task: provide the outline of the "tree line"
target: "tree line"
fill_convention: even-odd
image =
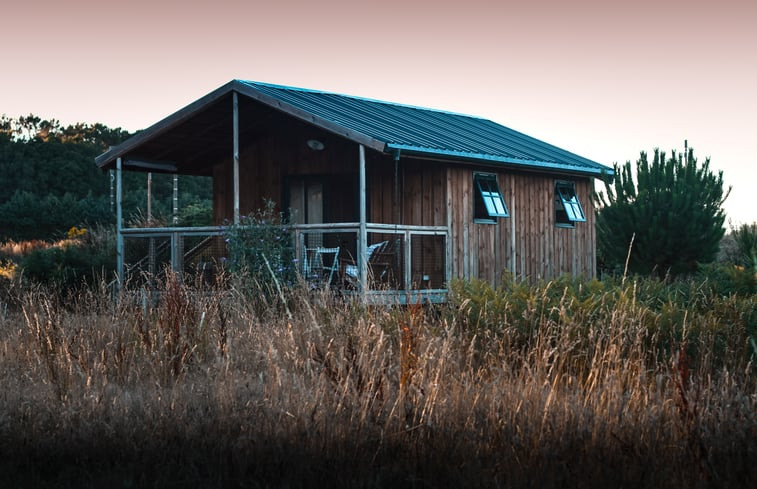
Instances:
[[[103,124],[78,123],[65,126],[55,119],[47,119],[32,114],[16,118],[0,115],[0,240],[55,239],[74,226],[110,225],[114,222],[111,175],[97,168],[94,162],[96,156],[134,135],[120,128],[111,128]],[[146,174],[125,172],[123,181],[125,190],[123,206],[125,218],[134,220],[146,215]],[[209,178],[181,176],[179,188],[181,205],[208,206],[213,195]],[[159,217],[170,215],[173,187],[171,175],[154,175],[152,187],[153,213]]]

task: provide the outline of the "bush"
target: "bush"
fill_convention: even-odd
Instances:
[[[22,271],[23,277],[33,282],[49,285],[60,290],[71,288],[75,289],[87,283],[93,284],[104,278],[108,278],[115,270],[115,241],[113,231],[100,228],[93,231],[77,228],[71,228],[76,230],[71,238],[64,239],[47,248],[36,248],[20,260],[19,267]]]
[[[209,200],[204,200],[199,202],[190,204],[182,209],[179,214],[179,225],[185,227],[210,226],[213,224],[213,213],[212,202]]]
[[[239,224],[226,225],[225,235],[229,256],[226,262],[228,270],[233,273],[248,273],[250,278],[259,284],[268,284],[274,276],[281,286],[292,286],[297,280],[297,269],[293,239],[289,227],[285,222],[283,215],[275,211],[275,203],[267,200],[265,207],[248,216],[241,216]]]
[[[572,329],[575,333],[575,346],[587,347],[597,331],[606,332],[618,324],[637,324],[645,334],[644,341],[649,352],[660,357],[670,355],[675,345],[688,344],[691,354],[700,346],[699,338],[712,338],[709,346],[720,359],[726,352],[748,358],[753,352],[744,338],[757,339],[757,297],[753,294],[725,294],[726,278],[721,282],[709,278],[705,280],[678,280],[670,284],[652,278],[637,278],[620,284],[611,280],[591,281],[563,277],[552,281],[536,283],[508,280],[496,288],[483,281],[467,281],[453,280],[450,286],[450,305],[470,337],[487,337],[502,341],[516,349],[533,343],[544,331]]]
[[[737,294],[743,296],[757,293],[757,222],[750,225],[745,224],[736,229],[734,229],[721,240],[718,261],[712,264],[702,265],[697,276],[699,280],[705,282],[710,290],[714,293],[721,295]]]
[[[733,294],[743,296],[747,296],[757,293],[757,276],[753,268],[748,266],[725,263],[713,263],[715,264],[702,265],[698,274],[699,280],[706,284],[711,293],[725,296]]]
[[[738,229],[732,232],[738,253],[736,264],[744,267],[751,271],[753,274],[757,274],[757,222],[750,225],[744,224]]]

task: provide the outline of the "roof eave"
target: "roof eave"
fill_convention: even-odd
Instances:
[[[422,148],[415,146],[392,143],[388,143],[386,147],[388,151],[400,150],[403,154],[421,156],[429,156],[461,159],[472,162],[491,163],[499,163],[518,168],[542,170],[553,170],[597,177],[607,176],[611,177],[615,174],[613,169],[595,162],[596,167],[582,167],[574,165],[554,162],[507,157],[470,152],[456,151],[433,148]]]

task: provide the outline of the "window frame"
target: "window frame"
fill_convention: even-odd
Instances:
[[[495,224],[497,218],[509,218],[510,214],[497,180],[497,174],[488,173],[474,172],[473,176],[474,192],[473,198],[474,200],[473,210],[475,223]]]
[[[586,216],[577,194],[574,181],[555,181],[554,194],[555,224],[557,227],[574,228],[576,222],[586,222]]]

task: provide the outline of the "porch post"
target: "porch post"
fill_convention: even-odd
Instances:
[[[238,95],[235,90],[233,93],[233,178],[234,210],[234,224],[239,224],[240,215],[239,178],[239,124],[238,101]]]
[[[511,271],[513,280],[517,277],[517,267],[516,254],[517,250],[516,237],[516,214],[520,211],[515,209],[515,190],[514,185],[511,186],[510,207],[510,222],[511,226],[510,241]]]
[[[360,220],[359,227],[359,235],[357,251],[358,257],[359,283],[360,291],[365,302],[365,293],[368,286],[367,282],[368,270],[366,257],[367,239],[367,223],[366,200],[366,185],[365,162],[365,148],[361,143],[359,146],[359,216]]]
[[[149,226],[152,220],[151,192],[152,172],[148,172],[147,175],[147,221]]]
[[[173,174],[173,190],[172,201],[173,205],[172,214],[172,223],[174,226],[178,225],[178,174]]]
[[[117,264],[116,270],[117,276],[116,286],[119,291],[124,278],[124,242],[122,232],[122,158],[118,157],[116,160],[116,242]]]
[[[148,260],[148,268],[151,284],[156,275],[156,258],[155,241],[153,237],[149,237]],[[148,227],[151,227],[152,219],[151,193],[152,173],[148,171],[147,176],[147,222]]]
[[[176,273],[181,281],[183,268],[183,243],[181,234],[175,231],[171,233],[170,239],[171,257],[170,255],[171,263],[171,269]]]
[[[401,216],[400,203],[398,165],[399,167],[400,154],[400,150],[396,149],[394,155],[394,175],[392,199],[392,210],[393,222],[397,224],[401,223]]]
[[[412,287],[411,277],[412,273],[412,239],[410,231],[405,231],[403,235],[404,264],[403,275],[403,288],[408,294]]]

